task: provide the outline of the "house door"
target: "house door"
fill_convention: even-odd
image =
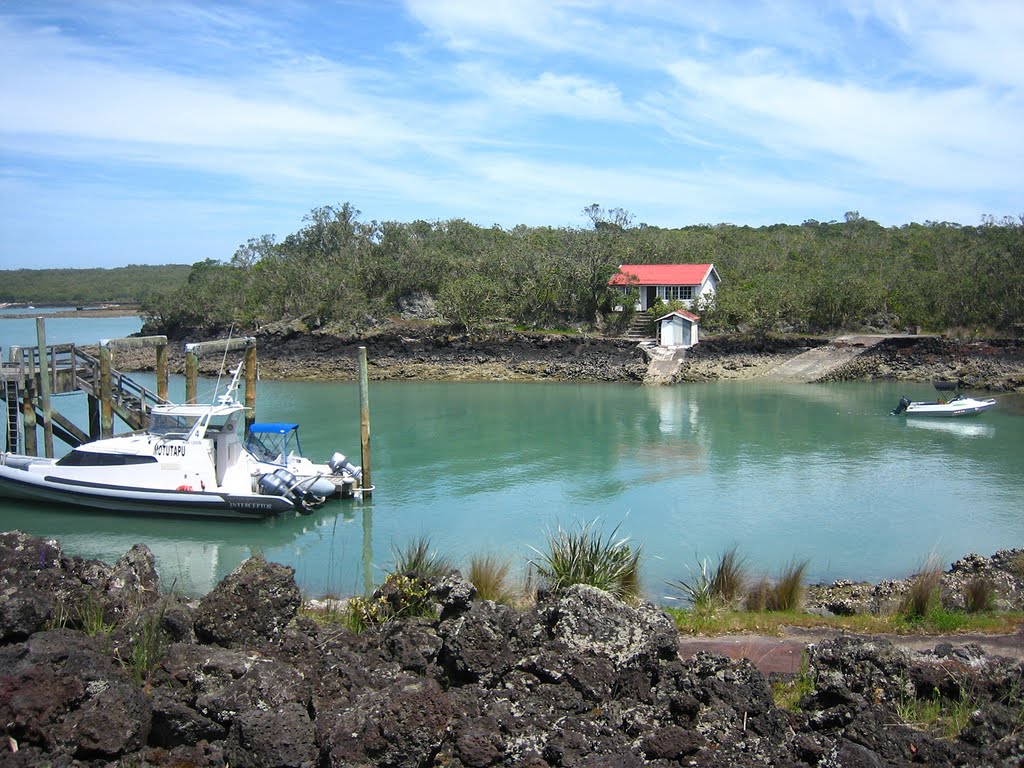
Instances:
[[[657,290],[655,286],[649,286],[644,289],[646,294],[645,301],[642,303],[641,310],[646,310],[655,304],[657,300]]]

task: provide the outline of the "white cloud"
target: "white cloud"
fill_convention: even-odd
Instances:
[[[226,211],[222,224],[232,244],[269,231],[286,235],[313,206],[348,200],[374,218],[464,217],[487,224],[576,224],[582,207],[592,202],[627,208],[641,221],[670,226],[725,220],[742,223],[835,218],[851,208],[890,224],[925,218],[974,221],[981,212],[1013,213],[1019,202],[1024,150],[1016,134],[1024,119],[1023,5],[850,1],[841,4],[721,3],[706,6],[660,0],[512,0],[483,4],[450,0],[411,0],[404,6],[294,4],[278,15],[276,7],[173,4],[162,10],[116,3],[43,7],[0,11],[0,150],[3,154],[0,227],[33,231],[32,221],[13,218],[8,195],[36,195],[29,208],[46,209],[46,188],[63,202],[88,193],[90,209],[107,194],[111,206],[149,216],[148,199],[180,213],[178,226],[200,225],[190,204]],[[364,21],[377,37],[364,43],[355,32],[335,46],[334,32],[347,30],[348,12],[372,15]],[[237,200],[258,200],[260,217],[238,218]],[[268,217],[269,207],[289,214]]]

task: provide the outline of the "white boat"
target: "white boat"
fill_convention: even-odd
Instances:
[[[996,402],[995,398],[989,398],[980,400],[963,395],[960,391],[961,382],[934,381],[933,385],[940,395],[935,401],[922,401],[914,402],[905,396],[901,398],[896,408],[892,410],[892,415],[944,417],[959,417],[976,415],[995,406]]]
[[[315,464],[297,452],[297,425],[288,425],[287,437],[296,439],[296,448],[273,456],[252,451],[245,442],[245,406],[235,399],[240,368],[235,370],[228,392],[211,405],[191,404],[168,404],[153,406],[148,428],[143,432],[103,439],[81,445],[58,460],[11,453],[0,453],[0,497],[64,504],[85,508],[137,513],[154,513],[223,518],[263,518],[291,511],[309,512],[322,505],[328,497],[352,495],[361,472],[337,452],[327,464]]]

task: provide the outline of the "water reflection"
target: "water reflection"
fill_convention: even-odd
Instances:
[[[992,424],[976,420],[934,419],[906,418],[907,428],[931,430],[971,438],[986,437],[990,438],[995,436],[996,432],[995,428]]]
[[[361,514],[358,506],[347,500],[327,503],[316,515],[274,518],[262,521],[193,520],[185,518],[134,516],[68,510],[26,503],[6,502],[0,513],[0,530],[15,530],[59,540],[64,551],[77,556],[112,563],[137,543],[144,543],[153,552],[163,588],[192,596],[206,594],[240,564],[253,555],[273,552],[280,558],[275,561],[293,565],[302,561],[303,553],[312,543],[327,540],[328,546],[339,526],[362,524],[367,536],[372,536],[372,517],[369,503]]]

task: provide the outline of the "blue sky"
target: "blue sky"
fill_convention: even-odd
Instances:
[[[982,217],[1024,214],[1024,3],[1019,0],[695,2],[671,0],[339,0],[335,2],[35,2],[0,0],[0,268],[113,266],[228,259],[248,238],[295,233],[313,207],[351,202],[366,220],[464,219],[480,225],[586,226],[585,206],[624,207],[638,222],[667,227],[726,222],[743,225],[839,220],[852,209],[887,226],[930,220],[977,225]]]

